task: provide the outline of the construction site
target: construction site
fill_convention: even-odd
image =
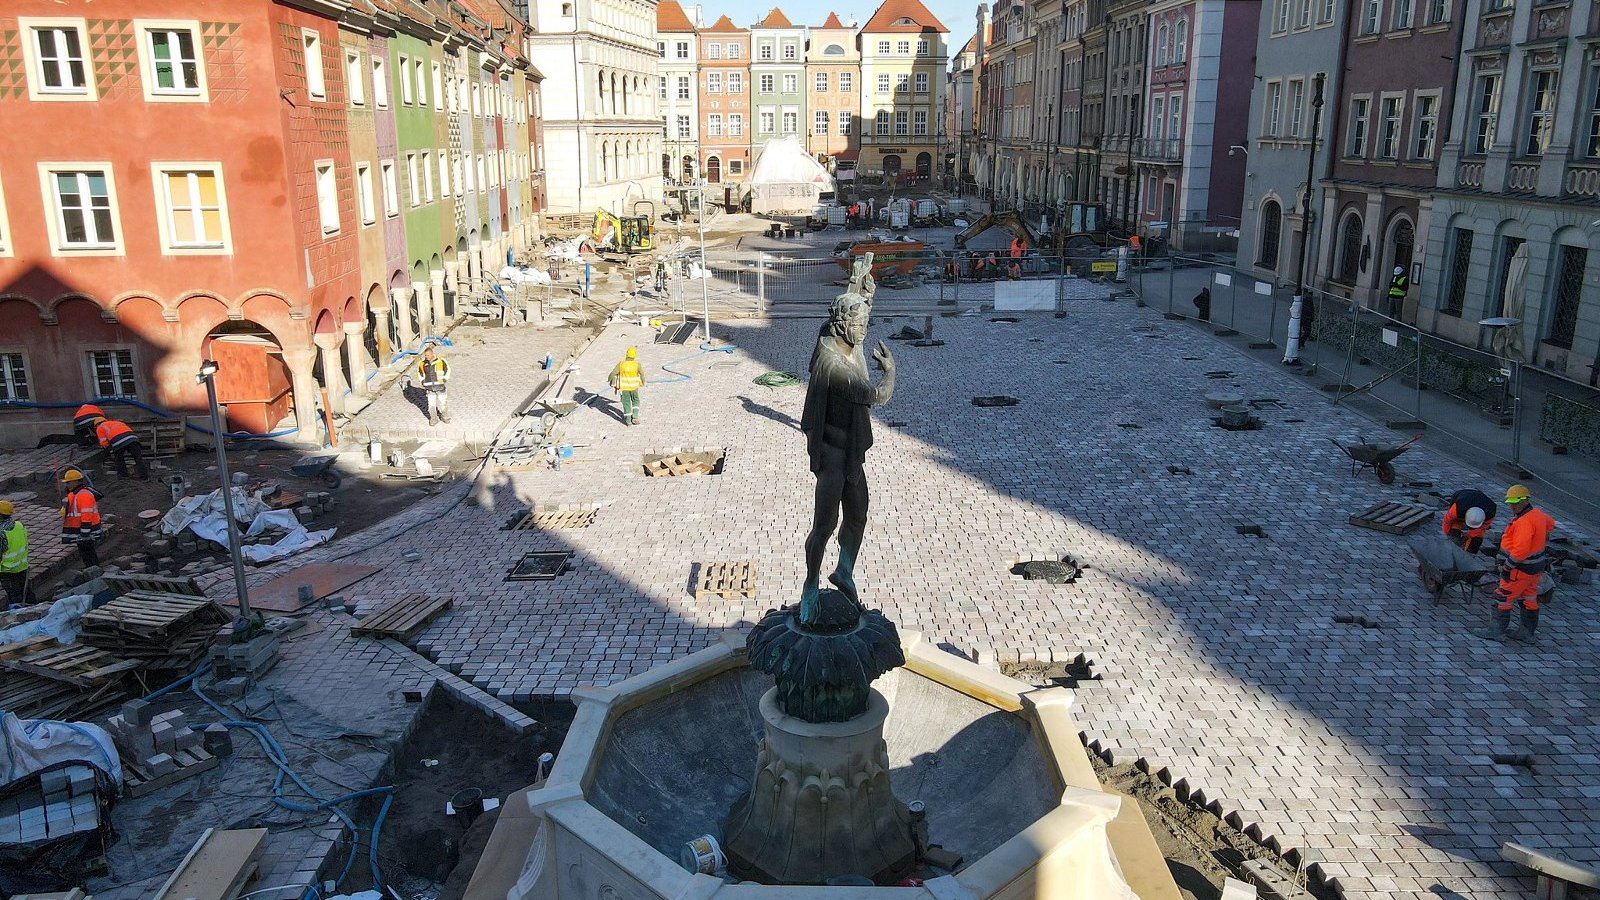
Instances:
[[[37,602],[0,611],[0,896],[64,900],[277,900],[757,896],[758,887],[717,864],[728,805],[754,785],[765,678],[750,668],[745,639],[769,611],[798,602],[813,483],[802,433],[809,362],[838,295],[870,273],[868,347],[885,344],[899,371],[893,399],[872,411],[871,520],[858,568],[863,603],[898,623],[907,667],[888,678],[887,784],[928,812],[914,870],[896,879],[787,888],[797,897],[1351,898],[1600,896],[1599,717],[1600,563],[1589,463],[1529,431],[1527,453],[1486,453],[1437,389],[1398,422],[1377,350],[1337,347],[1330,305],[1302,367],[1281,364],[1291,312],[1283,297],[1216,279],[1228,260],[1134,251],[1093,203],[1068,206],[1055,219],[991,213],[939,192],[841,184],[795,201],[799,209],[730,210],[682,189],[663,209],[551,220],[545,237],[451,298],[450,319],[392,355],[368,384],[327,411],[324,447],[212,436],[181,420],[136,416],[151,478],[120,477],[106,452],[67,438],[0,454],[0,495],[28,531],[27,584]],[[1456,490],[1503,496],[1515,481],[1557,522],[1538,642],[1486,642],[1468,633],[1494,606],[1493,561],[1509,513],[1457,574],[1427,568]],[[92,484],[105,526],[91,567],[61,535],[63,475],[72,469]],[[616,385],[628,359],[639,363],[636,425]],[[424,340],[448,367],[448,406],[423,362]],[[1057,841],[1071,815],[1089,838]]]

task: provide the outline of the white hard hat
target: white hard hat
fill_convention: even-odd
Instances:
[[[1465,522],[1468,528],[1477,528],[1483,525],[1486,517],[1483,509],[1475,507],[1468,510],[1465,515]]]
[[[1393,273],[1394,275],[1399,276],[1404,273],[1404,268],[1401,266],[1396,266]]]

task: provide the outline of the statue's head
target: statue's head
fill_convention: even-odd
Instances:
[[[841,339],[853,346],[858,346],[865,340],[871,309],[870,300],[858,294],[848,292],[837,297],[830,308],[828,330],[832,335]]]

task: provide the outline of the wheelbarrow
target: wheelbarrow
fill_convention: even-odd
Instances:
[[[1395,481],[1395,471],[1391,463],[1397,457],[1405,452],[1415,443],[1421,439],[1423,434],[1419,433],[1397,446],[1389,447],[1368,443],[1344,445],[1335,440],[1329,439],[1352,460],[1352,476],[1357,476],[1362,469],[1372,468],[1380,482],[1387,485]]]
[[[290,473],[298,477],[316,480],[329,489],[337,489],[342,482],[341,476],[332,468],[338,457],[335,453],[325,455],[312,455],[303,457],[289,467]]]
[[[1486,578],[1494,574],[1491,569],[1480,566],[1474,556],[1435,535],[1432,540],[1411,542],[1410,548],[1416,560],[1419,579],[1432,596],[1435,604],[1451,599],[1468,601]]]

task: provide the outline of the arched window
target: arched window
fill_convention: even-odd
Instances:
[[[845,51],[843,47],[837,44],[830,44],[824,49],[823,54],[826,56],[845,56]]]
[[[602,141],[601,145],[600,156],[601,163],[600,167],[601,171],[601,181],[605,182],[610,180],[609,164],[610,166],[608,143]]]
[[[1280,204],[1274,200],[1268,200],[1263,203],[1260,219],[1259,252],[1257,262],[1259,266],[1276,271],[1278,267],[1282,226],[1282,213]]]
[[[1188,24],[1186,19],[1181,19],[1176,23],[1173,53],[1173,62],[1180,65],[1186,61],[1188,36]]]
[[[1156,65],[1161,66],[1167,65],[1169,57],[1169,30],[1167,24],[1162,24],[1159,28],[1157,33],[1156,50]]]
[[[1360,215],[1350,211],[1346,216],[1341,226],[1339,264],[1337,280],[1348,285],[1356,285],[1360,273],[1363,224]]]
[[[613,72],[610,76],[610,112],[615,115],[618,111],[617,98],[617,75]]]

